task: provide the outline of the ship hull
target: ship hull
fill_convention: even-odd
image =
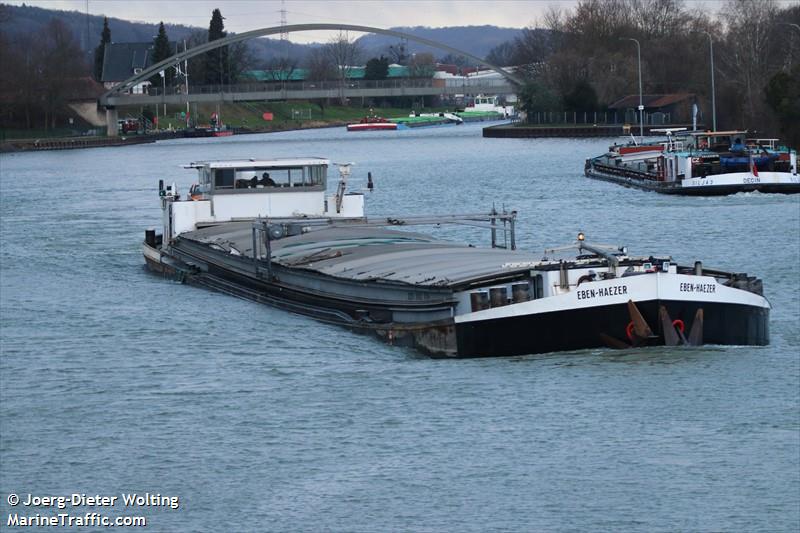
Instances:
[[[631,320],[627,304],[615,304],[604,306],[478,321],[458,325],[456,333],[459,357],[473,357],[491,355],[521,355],[609,347],[606,336],[631,345],[632,341],[627,335],[626,329]],[[654,345],[665,345],[664,335],[659,318],[659,308],[663,306],[672,320],[682,320],[688,337],[698,310],[703,309],[703,344],[722,345],[767,345],[769,341],[769,309],[760,307],[727,303],[652,300],[634,302],[653,331],[655,337],[643,344]]]
[[[383,123],[377,122],[379,123],[366,123],[350,124],[346,126],[347,131],[355,132],[356,131],[368,131],[391,130],[398,130],[398,125],[394,123],[388,123],[390,122]]]
[[[723,174],[704,177],[692,178],[679,183],[674,183],[658,181],[654,175],[652,180],[629,175],[623,172],[617,173],[606,172],[590,164],[586,170],[586,177],[606,181],[629,187],[666,194],[693,196],[720,196],[746,192],[793,194],[800,193],[800,176],[785,172],[761,172],[758,177],[746,172]]]
[[[769,343],[769,306],[762,297],[727,287],[719,287],[710,294],[688,293],[686,299],[676,298],[674,291],[693,277],[661,274],[595,282],[582,291],[574,290],[562,295],[471,313],[465,317],[443,318],[441,306],[418,306],[408,308],[422,318],[414,322],[380,321],[380,315],[391,316],[389,307],[379,301],[369,302],[327,296],[309,286],[301,286],[269,281],[214,261],[212,256],[197,258],[180,253],[176,256],[144,244],[144,254],[148,268],[179,280],[242,298],[266,304],[360,332],[374,334],[389,344],[411,347],[434,357],[476,357],[509,356],[610,347],[609,337],[622,343],[639,344],[627,336],[626,329],[631,321],[628,301],[633,301],[654,333],[653,337],[642,342],[648,345],[662,345],[666,342],[659,315],[660,307],[665,308],[671,320],[682,320],[688,338],[698,310],[703,309],[702,344],[733,345],[765,345]],[[713,277],[704,280],[713,284]]]

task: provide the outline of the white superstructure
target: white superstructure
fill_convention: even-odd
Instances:
[[[515,115],[514,106],[506,106],[498,105],[498,96],[493,96],[479,95],[475,97],[474,104],[465,108],[464,112],[493,112],[501,114],[505,117],[509,117]]]
[[[170,240],[185,232],[195,230],[200,227],[225,222],[258,218],[308,217],[355,218],[364,216],[363,193],[344,193],[350,165],[340,165],[340,182],[336,194],[327,194],[327,171],[331,161],[319,158],[291,158],[293,159],[208,161],[195,162],[184,167],[197,169],[200,180],[190,188],[185,198],[181,197],[174,183],[165,187],[162,180],[160,186],[165,240]]]

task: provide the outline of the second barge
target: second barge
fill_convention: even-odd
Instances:
[[[642,144],[634,142],[626,145],[612,145],[606,154],[586,160],[585,173],[587,177],[666,194],[711,196],[757,191],[765,193],[800,193],[800,182],[796,151],[778,145],[778,139],[746,139],[747,131],[703,132],[684,132],[684,128],[651,131],[666,133],[667,140]]]

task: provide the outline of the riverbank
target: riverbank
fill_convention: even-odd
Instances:
[[[217,113],[223,123],[237,135],[325,128],[343,127],[350,123],[357,122],[366,115],[375,114],[390,119],[407,119],[411,110],[400,108],[370,108],[339,106],[327,106],[306,102],[243,102],[218,105],[206,104],[194,106],[195,120],[199,127],[209,126],[213,113]],[[159,118],[155,121],[165,129],[145,133],[120,135],[116,137],[83,135],[54,137],[26,136],[24,131],[15,131],[19,138],[7,138],[0,143],[0,153],[120,146],[148,143],[185,136],[185,129],[176,129],[186,121],[180,107],[168,106],[160,111]],[[136,108],[120,109],[119,116],[122,120],[130,118],[136,120],[144,116],[155,117],[152,109]],[[443,108],[427,108],[419,111],[425,113],[436,113],[447,110]],[[33,131],[34,136],[43,132]]]

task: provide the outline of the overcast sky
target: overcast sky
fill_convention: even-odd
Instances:
[[[550,5],[566,8],[574,6],[578,0],[330,0],[284,0],[288,24],[337,22],[386,28],[398,26],[428,26],[433,27],[489,24],[498,26],[519,28],[534,25]],[[237,33],[260,28],[281,25],[281,0],[88,0],[88,12],[92,14],[150,23],[165,22],[207,28],[213,8],[219,8],[225,18],[225,29]],[[87,0],[24,0],[25,4],[51,9],[86,11]],[[331,34],[322,32],[290,33],[289,39],[296,42],[326,41]],[[716,12],[723,0],[688,0],[697,8]],[[22,0],[4,0],[10,4],[23,4]]]

